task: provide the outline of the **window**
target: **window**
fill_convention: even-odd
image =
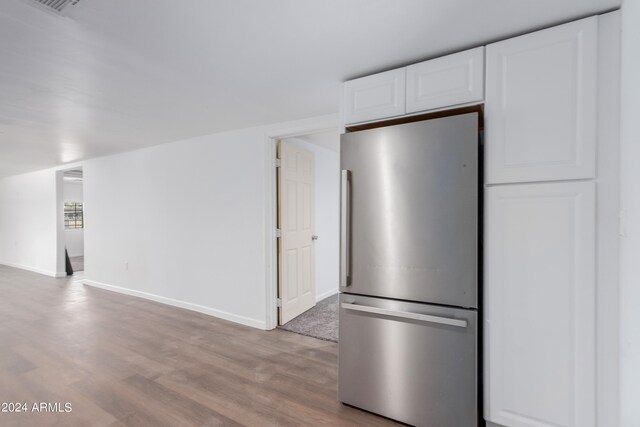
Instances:
[[[68,202],[64,204],[64,221],[65,229],[81,229],[84,227],[83,216],[83,203]]]

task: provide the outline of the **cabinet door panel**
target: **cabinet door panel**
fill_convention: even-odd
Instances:
[[[405,106],[406,92],[405,78],[406,68],[401,68],[345,82],[344,89],[345,123],[350,124],[384,118],[402,115],[406,112]]]
[[[595,186],[593,182],[576,182],[499,186],[486,189],[485,320],[485,376],[485,419],[509,427],[587,427],[595,425]]]
[[[595,177],[596,118],[597,98],[597,16],[492,44],[487,47],[487,84],[485,126],[486,146],[486,183],[498,183],[544,181],[589,178]]]
[[[478,101],[482,101],[484,96],[484,46],[427,61],[407,67],[407,113],[422,111]]]

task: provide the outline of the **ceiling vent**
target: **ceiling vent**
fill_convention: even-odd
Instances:
[[[61,12],[66,6],[71,5],[75,5],[81,0],[34,0],[44,6],[57,12]]]

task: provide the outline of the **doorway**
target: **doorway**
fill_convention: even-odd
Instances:
[[[63,172],[63,210],[64,232],[64,245],[74,276],[82,275],[84,271],[84,229],[85,223],[84,218],[83,175],[83,169],[81,167],[68,170]]]
[[[337,342],[337,298],[339,278],[339,135],[337,131],[328,131],[278,139],[277,156],[279,160],[276,185],[277,225],[279,232],[277,257],[278,327],[293,332]]]

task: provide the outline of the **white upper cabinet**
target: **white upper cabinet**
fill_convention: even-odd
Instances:
[[[595,367],[595,335],[596,327],[595,292],[595,182],[573,182],[508,185],[491,187],[486,190],[485,267],[485,419],[506,427],[594,427],[596,414]]]
[[[596,16],[495,43],[487,46],[487,67],[485,120],[486,184],[595,178],[597,93],[597,53],[598,21]]]
[[[406,68],[401,68],[345,82],[344,87],[344,116],[346,124],[356,123],[402,115],[406,113],[405,104],[406,87],[405,82]]]
[[[484,47],[476,48],[420,63],[407,67],[407,113],[436,109],[455,105],[482,101],[484,97]]]
[[[480,47],[405,67],[345,82],[343,103],[344,111],[344,121],[346,125],[400,116],[407,114],[482,101],[484,97],[484,47]]]

